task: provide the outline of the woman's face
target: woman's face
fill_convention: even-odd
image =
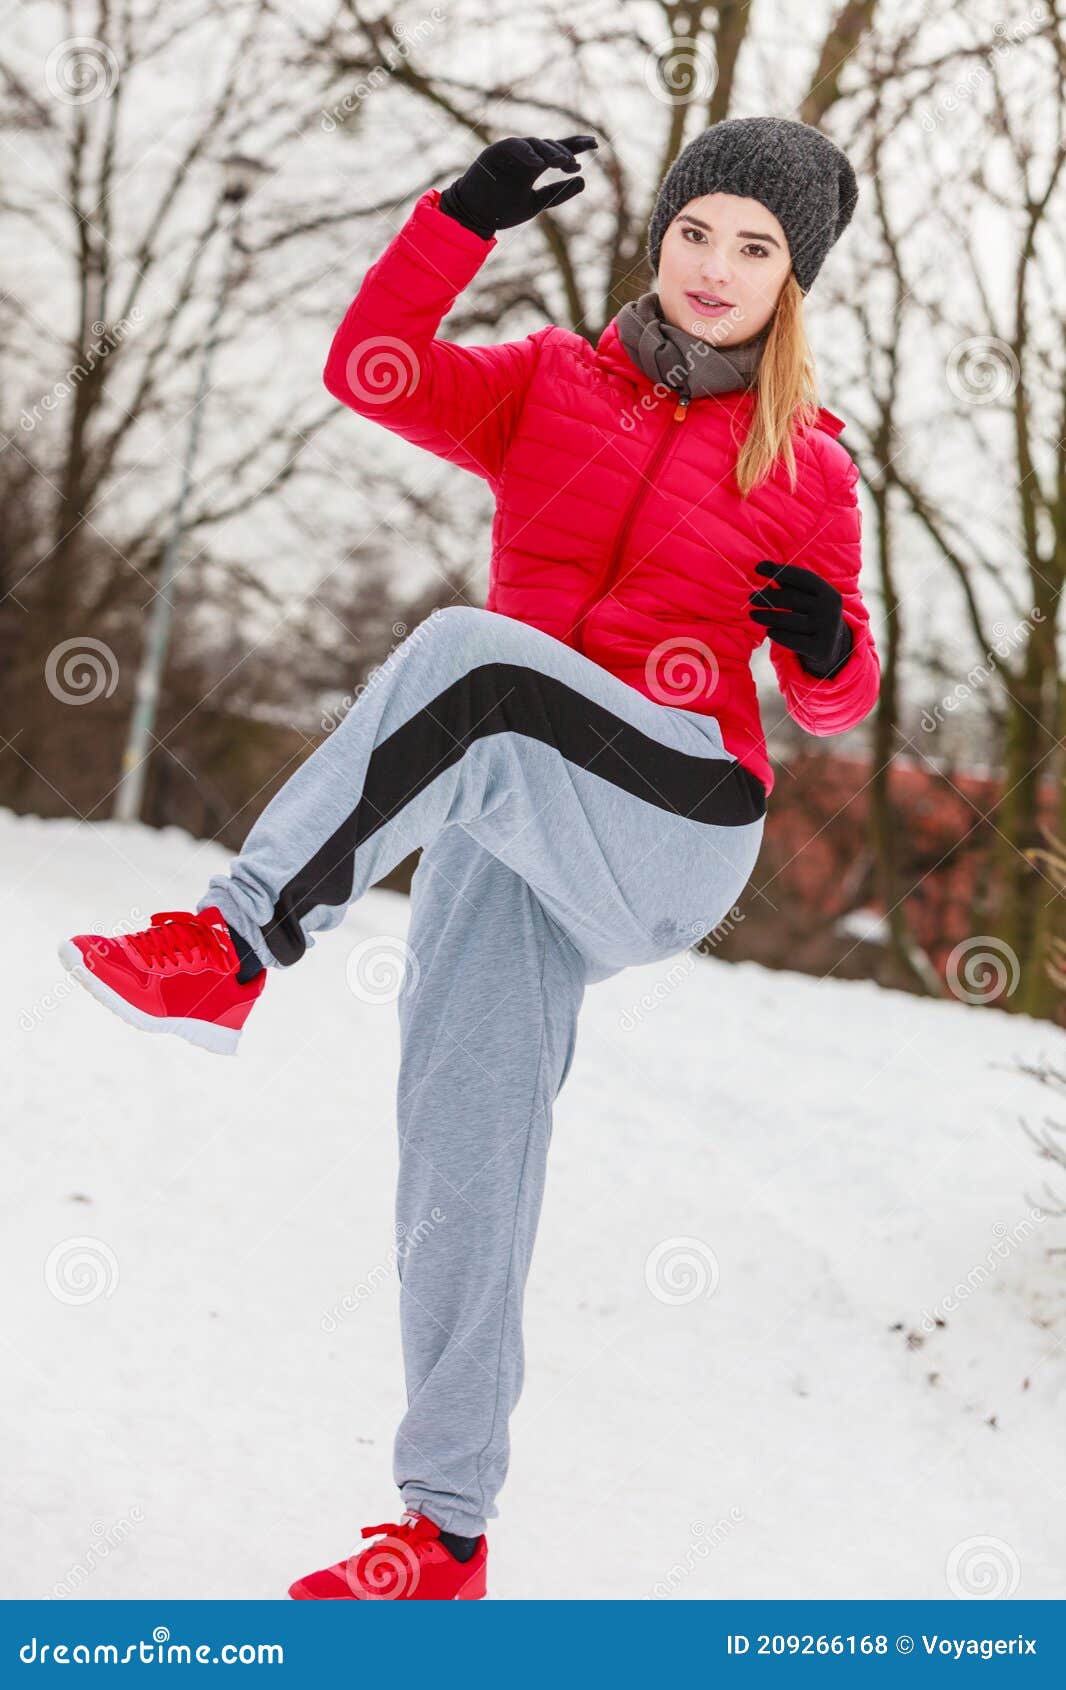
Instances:
[[[660,246],[657,289],[665,318],[671,324],[719,346],[734,346],[755,336],[770,319],[792,264],[786,237],[775,216],[758,200],[719,192],[691,200],[669,223]],[[727,302],[719,307],[704,302],[709,298]]]

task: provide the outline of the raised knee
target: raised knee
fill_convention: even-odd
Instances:
[[[433,624],[435,636],[444,639],[462,667],[470,668],[493,659],[498,653],[498,618],[491,613],[474,606],[452,605],[433,612],[427,621]]]

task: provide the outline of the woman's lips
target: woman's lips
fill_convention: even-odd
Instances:
[[[692,304],[694,308],[700,315],[718,317],[734,307],[728,302],[713,306],[702,304],[698,296],[691,292],[686,292],[686,296]]]

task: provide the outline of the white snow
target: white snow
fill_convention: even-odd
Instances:
[[[1050,1599],[1066,1593],[1066,1293],[1066,1222],[1028,1218],[1047,1173],[1019,1125],[1054,1112],[1049,1092],[1011,1070],[1016,1061],[1064,1060],[1062,1032],[1047,1022],[689,954],[588,988],[573,1069],[557,1104],[548,1187],[526,1303],[526,1388],[512,1423],[512,1464],[491,1529],[490,1594],[501,1598],[936,1598],[978,1590]],[[374,890],[294,970],[272,976],[233,1059],[128,1029],[64,976],[55,945],[73,932],[146,926],[153,910],[190,908],[230,853],[182,833],[1,813],[0,840],[6,920],[4,1206],[5,1523],[0,1578],[4,1597],[283,1597],[291,1579],[360,1547],[359,1526],[399,1518],[390,1443],[404,1405],[393,1247],[394,1097],[399,1046],[395,1002],[362,1002],[346,985],[346,958],[360,939],[406,932],[407,899]],[[322,1316],[347,1297],[351,1311],[325,1332]],[[77,1280],[78,1237],[92,1262]]]

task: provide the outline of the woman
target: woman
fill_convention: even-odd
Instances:
[[[864,719],[877,697],[880,670],[859,588],[860,532],[855,465],[837,439],[842,422],[817,405],[800,306],[828,250],[851,218],[858,189],[845,155],[809,125],[771,117],[718,122],[685,147],[663,182],[650,223],[648,256],[659,287],[621,309],[595,343],[550,324],[514,343],[469,347],[436,338],[440,322],[507,229],[582,190],[578,157],[595,139],[514,138],[489,146],[455,184],[426,193],[365,278],[331,345],[324,382],[342,404],[487,480],[496,497],[488,604],[435,612],[394,651],[338,726],[268,804],[227,874],[213,877],[194,911],[158,912],[147,931],[115,938],[83,934],[60,947],[64,960],[92,993],[138,1027],[173,1032],[215,1051],[231,1051],[271,969],[289,967],[369,888],[418,847],[400,1024],[398,1228],[411,1243],[401,1265],[401,1321],[409,1406],[396,1435],[393,1472],[406,1509],[401,1520],[363,1530],[381,1542],[291,1586],[297,1598],[456,1599],[485,1594],[488,1523],[509,1465],[508,1421],[523,1384],[522,1300],[541,1203],[554,1100],[569,1073],[585,984],[683,951],[732,909],[756,864],[772,781],[749,662],[765,636],[788,712],[812,734],[834,734]],[[576,179],[536,189],[536,176],[556,165]]]

